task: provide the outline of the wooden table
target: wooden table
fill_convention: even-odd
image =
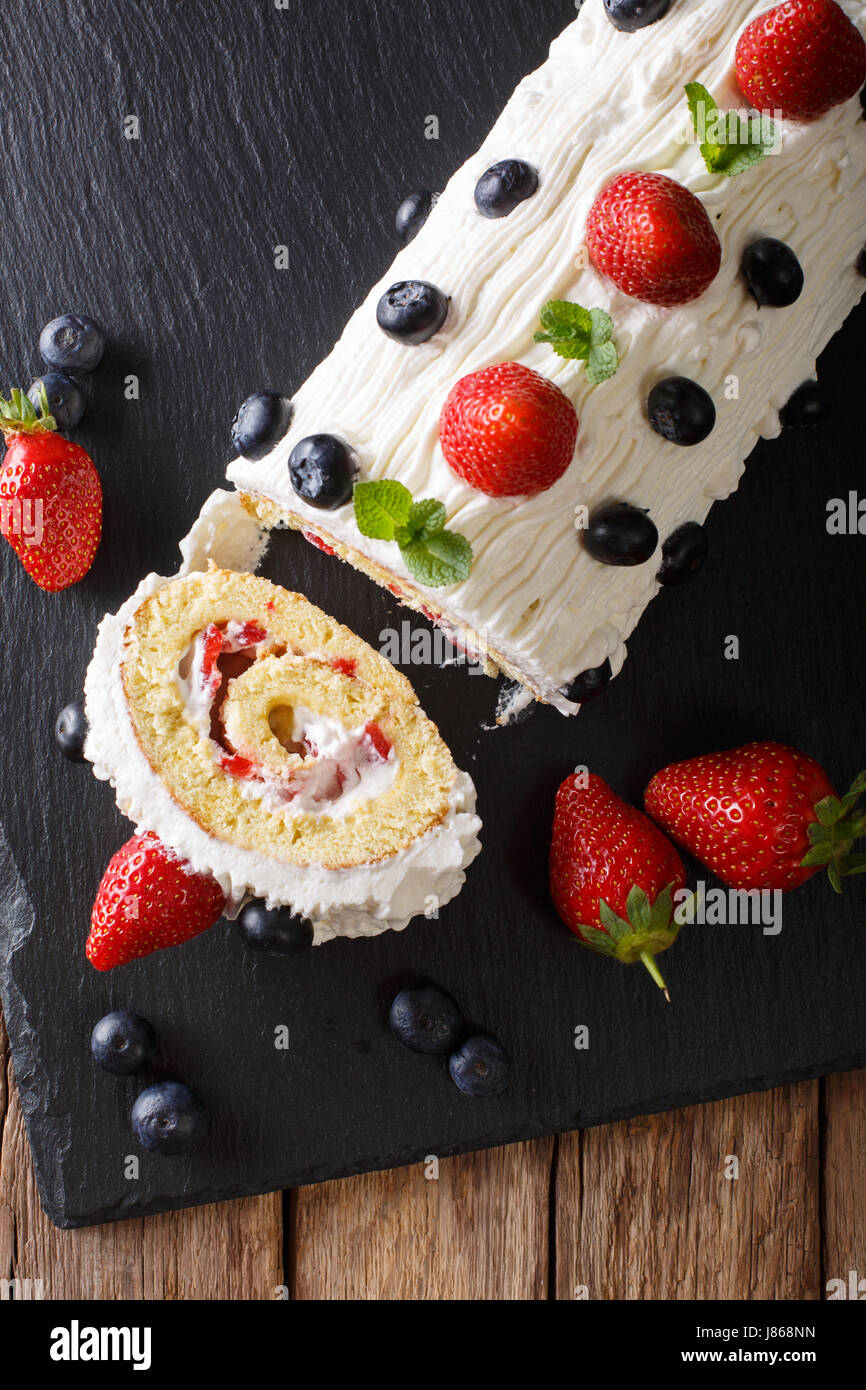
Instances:
[[[556,1299],[821,1299],[830,1278],[866,1277],[866,1072],[857,1072],[591,1130],[440,1161],[438,1178],[427,1177],[420,1166],[302,1189],[284,1198],[277,1194],[73,1232],[55,1230],[40,1208],[5,1033],[0,1019],[0,1280],[41,1280],[45,1299],[141,1298],[168,1299]]]

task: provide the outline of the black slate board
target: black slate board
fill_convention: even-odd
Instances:
[[[44,596],[24,576],[10,550],[2,554],[3,755],[0,908],[3,1001],[43,1199],[54,1221],[73,1226],[311,1181],[716,1097],[866,1063],[864,880],[839,901],[819,879],[787,899],[782,934],[769,938],[754,927],[692,927],[664,962],[675,1003],[669,1008],[643,974],[581,951],[559,925],[547,901],[545,865],[553,792],[570,767],[585,761],[633,799],[664,762],[707,748],[772,735],[811,750],[841,783],[864,761],[862,619],[866,598],[863,537],[826,535],[826,501],[863,485],[860,375],[865,317],[856,313],[821,365],[836,411],[823,429],[759,447],[738,493],[711,516],[712,565],[690,589],[661,595],[633,638],[629,663],[606,697],[571,723],[544,709],[519,726],[488,733],[497,687],[460,669],[410,669],[423,703],[477,782],[485,848],[462,895],[434,922],[368,942],[337,942],[291,963],[251,959],[227,923],[187,946],[101,977],[82,957],[92,899],[106,861],[129,833],[108,788],[58,755],[50,734],[56,709],[79,693],[99,617],[124,599],[146,571],[176,568],[176,544],[221,476],[235,403],[262,383],[292,390],[329,348],[349,313],[394,255],[393,208],[412,186],[438,187],[479,142],[517,82],[575,13],[569,0],[295,0],[283,11],[270,0],[68,0],[64,5],[7,0],[0,37],[2,379],[16,382],[37,367],[37,331],[51,315],[74,306],[99,318],[112,340],[80,438],[99,462],[106,490],[106,535],[91,576],[63,596]],[[89,1029],[106,1009],[133,1006],[152,1018],[163,1041],[163,1066],[198,1083],[215,1116],[208,1143],[191,1159],[142,1158],[138,1182],[124,1179],[124,1155],[135,1152],[126,1117],[138,1085],[110,1079],[89,1062]],[[404,1051],[388,1037],[381,1011],[399,981],[425,973],[454,991],[470,1016],[505,1039],[514,1056],[515,1082],[505,1097],[480,1103],[460,1097],[436,1063]],[[363,578],[285,534],[275,542],[264,572],[307,593],[370,641],[408,616]],[[725,635],[740,636],[740,660],[723,659]],[[290,247],[290,270],[274,270],[274,245]],[[274,1050],[274,1028],[289,1026],[289,1052]],[[590,1051],[572,1046],[578,1024],[590,1027]],[[428,114],[440,117],[439,142],[423,137]],[[124,399],[127,375],[140,378],[140,401]],[[126,116],[139,116],[140,140],[124,139]]]

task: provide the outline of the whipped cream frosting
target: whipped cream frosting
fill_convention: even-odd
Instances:
[[[446,589],[424,590],[454,624],[475,631],[563,713],[578,709],[561,694],[578,673],[610,660],[615,674],[625,660],[627,639],[654,593],[661,552],[634,569],[604,566],[589,557],[575,529],[576,510],[622,499],[650,510],[662,541],[685,521],[703,522],[713,502],[733,492],[756,439],[779,434],[779,409],[814,370],[816,358],[862,295],[865,285],[854,266],[866,234],[866,126],[857,97],[810,123],[780,122],[781,150],[744,174],[731,178],[708,173],[697,145],[681,138],[688,125],[684,84],[700,80],[724,109],[744,107],[732,73],[737,38],[750,20],[771,7],[770,0],[676,0],[663,20],[631,35],[614,29],[600,0],[586,0],[579,16],[553,44],[547,63],[521,83],[481,149],[451,179],[424,226],[352,317],[338,345],[296,393],[292,429],[263,460],[230,463],[228,477],[240,491],[262,496],[326,531],[401,578],[410,579],[395,546],[361,537],[350,505],[331,513],[313,509],[293,492],[286,463],[298,440],[319,431],[341,435],[358,452],[363,478],[397,477],[418,497],[436,497],[446,505],[448,526],[467,536],[476,555],[468,580]],[[574,460],[557,485],[532,499],[490,499],[451,472],[438,445],[438,419],[445,397],[460,377],[502,360],[520,360],[555,382],[574,404],[581,423]],[[699,300],[666,310],[627,297],[587,262],[581,245],[591,203],[610,179],[627,170],[657,171],[677,179],[701,198],[721,239],[721,273]],[[549,299],[567,299],[610,312],[621,365],[613,379],[592,387],[580,363],[566,362],[533,339],[541,308]],[[716,428],[705,442],[689,449],[670,444],[651,430],[643,410],[653,383],[669,374],[691,377],[711,393],[717,410]],[[387,286],[404,279],[430,280],[452,299],[445,328],[419,348],[389,340],[376,326],[376,304]],[[790,243],[806,272],[804,293],[790,309],[758,309],[739,272],[743,250],[759,234]],[[479,216],[473,198],[475,183],[488,166],[507,157],[525,159],[540,172],[539,192],[500,221]],[[856,0],[842,0],[842,9],[866,33],[866,9]]]
[[[85,706],[89,727],[85,753],[97,777],[113,784],[119,809],[135,824],[137,833],[152,829],[197,871],[213,874],[228,897],[226,916],[235,916],[248,896],[265,899],[270,905],[287,904],[314,923],[314,945],[341,936],[374,936],[388,929],[402,930],[416,914],[434,915],[461,890],[466,869],[480,851],[474,785],[467,774],[457,771],[443,820],[397,854],[368,865],[344,869],[289,865],[259,852],[243,849],[212,837],[178,805],[151,766],[139,745],[128,709],[121,670],[125,632],[140,604],[172,580],[150,574],[115,615],[106,615],[99,627],[96,647],[85,681]],[[214,543],[217,561],[225,563],[226,545],[237,560],[243,558],[232,526],[223,532],[218,522],[234,516],[238,498],[216,493],[207,503],[208,517],[181,545],[187,574],[205,567]],[[261,539],[248,530],[246,558],[251,569],[257,561]],[[322,728],[323,739],[334,733]]]

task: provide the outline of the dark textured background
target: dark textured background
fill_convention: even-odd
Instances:
[[[751,927],[691,927],[663,962],[675,1002],[668,1008],[646,976],[580,950],[559,925],[546,899],[545,864],[553,790],[575,762],[586,762],[634,799],[663,762],[712,747],[770,735],[804,746],[842,783],[864,761],[862,615],[866,602],[863,538],[825,535],[826,500],[862,483],[862,310],[833,344],[821,368],[836,410],[822,430],[759,447],[738,495],[715,509],[710,525],[714,561],[693,587],[660,595],[631,643],[631,659],[605,699],[571,723],[544,709],[518,727],[487,733],[497,687],[462,670],[411,669],[421,700],[477,783],[486,850],[442,920],[368,942],[337,942],[294,962],[253,960],[226,923],[189,945],[100,977],[82,956],[92,899],[107,859],[130,833],[107,787],[60,757],[50,734],[57,708],[79,694],[99,617],[125,599],[146,570],[174,571],[177,542],[222,474],[235,404],[260,384],[293,390],[331,345],[350,311],[394,256],[393,209],[411,187],[438,187],[479,142],[514,86],[575,12],[567,0],[294,0],[283,13],[269,0],[6,0],[0,33],[1,379],[27,384],[42,323],[70,307],[95,315],[111,340],[80,438],[96,458],[105,486],[105,538],[91,575],[65,595],[42,595],[3,547],[0,669],[3,676],[2,816],[8,843],[0,858],[4,1004],[44,1198],[55,1220],[77,1224],[312,1180],[708,1098],[866,1061],[866,880],[854,880],[842,901],[818,878],[787,900],[784,931],[774,939]],[[123,1156],[136,1150],[125,1120],[138,1085],[109,1078],[89,1061],[88,1032],[103,1011],[128,1005],[149,1015],[163,1039],[163,1064],[199,1085],[215,1117],[208,1142],[189,1160],[142,1156],[140,1182],[123,1179]],[[456,992],[468,1014],[503,1038],[514,1054],[515,1080],[507,1096],[486,1102],[463,1099],[437,1065],[391,1042],[380,1013],[399,980],[424,972]],[[276,540],[265,572],[300,589],[370,640],[406,615],[363,578],[286,534]],[[741,660],[722,659],[727,633],[741,637]],[[275,244],[290,246],[291,270],[273,269]],[[289,1025],[290,1052],[274,1051],[273,1028]],[[141,140],[123,139],[125,115],[140,116]],[[123,399],[126,374],[140,377],[141,401]],[[441,140],[424,140],[424,117],[439,115]],[[573,1030],[589,1025],[591,1050],[574,1051]]]

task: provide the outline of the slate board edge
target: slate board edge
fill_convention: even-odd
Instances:
[[[646,1115],[652,1115],[762,1091],[866,1067],[866,1052],[802,1068],[722,1084],[705,1093],[669,1095],[636,1102],[599,1115],[590,1116],[580,1125],[546,1118],[493,1137],[481,1137],[466,1144],[448,1145],[429,1143],[416,1148],[360,1158],[349,1166],[323,1164],[294,1173],[280,1173],[262,1183],[235,1183],[231,1187],[211,1188],[184,1194],[182,1200],[122,1201],[98,1212],[76,1213],[64,1208],[63,1199],[52,1191],[43,1165],[44,1145],[31,1137],[31,1115],[43,1105],[42,1082],[17,1083],[43,1211],[59,1230],[75,1230],[172,1211],[267,1194],[393,1168],[409,1168],[433,1154],[441,1158],[498,1148],[556,1134],[568,1134]],[[32,1060],[32,1054],[17,1046],[19,1014],[13,1002],[19,997],[4,961],[0,990],[6,1016],[15,1073],[18,1077],[18,1054]],[[25,1037],[33,1037],[32,1030],[24,1028]]]
[[[431,1143],[417,1149],[361,1159],[350,1167],[323,1165],[296,1173],[277,1176],[263,1184],[238,1184],[226,1189],[208,1189],[186,1194],[181,1201],[161,1200],[139,1203],[134,1200],[108,1207],[104,1211],[80,1216],[66,1211],[54,1201],[44,1186],[37,1150],[33,1149],[38,1189],[43,1208],[54,1225],[61,1229],[78,1229],[154,1215],[159,1213],[308,1186],[352,1176],[420,1164],[432,1153],[441,1158],[482,1151],[554,1135],[573,1133],[624,1120],[713,1102],[866,1067],[866,1052],[855,1056],[771,1076],[754,1078],[720,1087],[700,1097],[679,1095],[637,1103],[588,1120],[580,1125],[542,1121],[537,1125],[522,1126],[510,1133],[455,1146],[441,1146]],[[38,1102],[38,1095],[34,1094],[25,1108],[25,1118]]]

